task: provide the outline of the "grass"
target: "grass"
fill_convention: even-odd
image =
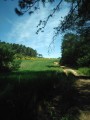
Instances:
[[[56,72],[63,72],[62,68],[58,67],[60,66],[53,63],[55,62],[59,62],[58,61],[57,59],[52,59],[36,58],[37,59],[33,58],[33,60],[22,60],[20,67],[18,71],[15,71],[11,73],[6,73],[0,74],[1,79],[6,79],[18,81],[25,80],[29,80],[40,79],[44,79],[44,78],[48,79],[50,76],[52,80],[53,73],[56,74],[58,73]]]
[[[47,70],[51,71],[56,70],[56,71],[61,69],[60,68],[59,66],[54,64],[55,61],[57,61],[57,59],[46,59],[40,58],[42,59],[30,60],[23,60],[23,63],[22,61],[21,66],[19,70],[22,71],[26,70],[33,71],[47,71]]]
[[[85,67],[83,68],[78,68],[77,72],[80,74],[90,76],[90,68]]]
[[[23,59],[20,67],[19,70],[11,73],[0,73],[0,112],[1,110],[0,120],[6,119],[6,115],[9,120],[35,120],[76,120],[79,115],[79,106],[81,109],[82,104],[84,105],[82,106],[86,106],[86,102],[83,104],[82,99],[82,95],[80,96],[75,86],[75,82],[76,80],[75,76],[70,73],[67,75],[65,74],[58,64],[55,64],[59,61],[56,59],[51,59],[37,58],[39,59],[24,60]],[[87,98],[87,94],[84,95],[85,100]],[[79,104],[78,99],[78,97],[80,102]]]

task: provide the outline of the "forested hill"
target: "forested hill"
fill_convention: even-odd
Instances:
[[[0,47],[4,46],[6,50],[6,48],[9,49],[10,47],[11,49],[16,55],[20,57],[20,56],[30,56],[30,57],[37,57],[38,54],[36,50],[34,50],[33,48],[27,47],[26,46],[21,44],[20,46],[19,44],[16,44],[15,43],[13,44],[12,43],[10,44],[10,43],[2,42],[2,41],[0,41]],[[6,46],[6,47],[5,47]]]

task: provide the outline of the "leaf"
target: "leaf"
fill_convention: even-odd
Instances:
[[[15,11],[18,16],[20,16],[24,14],[16,8],[15,7]]]

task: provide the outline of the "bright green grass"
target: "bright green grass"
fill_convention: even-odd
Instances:
[[[58,62],[60,60],[56,59],[52,59],[40,58],[35,58],[32,60],[22,60],[19,70],[11,73],[7,73],[3,74],[0,75],[1,79],[6,79],[18,81],[25,80],[30,80],[45,79],[54,79],[52,78],[56,77],[58,76],[55,74],[62,72],[63,72],[62,68],[59,68],[61,67],[54,62]],[[54,77],[53,76],[54,74]]]
[[[63,70],[59,67],[60,66],[55,63],[56,62],[59,60],[55,59],[47,59],[41,58],[43,59],[40,59],[36,60],[38,59],[30,60],[23,60],[20,67],[19,71],[58,71]]]
[[[84,68],[80,68],[76,71],[80,74],[86,75],[90,76],[90,68],[85,67]]]

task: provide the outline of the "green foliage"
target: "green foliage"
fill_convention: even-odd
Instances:
[[[8,69],[10,69],[10,65],[12,62],[14,58],[14,52],[12,50],[11,46],[8,45],[10,44],[0,43],[0,71],[10,70]]]
[[[86,55],[80,58],[78,58],[77,62],[78,66],[81,66],[79,67],[84,66],[82,67],[86,66],[90,66],[90,54],[89,54],[87,55]]]
[[[11,45],[7,43],[3,42],[0,42],[0,70],[1,72],[5,72],[13,70],[17,70],[15,69],[19,68],[19,66],[20,62],[16,61],[15,60],[15,51],[13,50]]]
[[[80,32],[80,38],[78,44],[79,49],[78,52],[79,55],[77,61],[78,66],[83,67],[88,66],[89,68],[90,64],[90,30],[88,29],[82,29],[84,30]]]
[[[70,39],[68,36],[68,42],[65,44],[65,37],[67,34],[64,36],[63,41],[62,48],[65,45],[64,50],[62,50],[62,63],[67,65],[74,66],[85,67],[89,67],[90,65],[90,27],[89,23],[90,17],[89,13],[90,11],[90,2],[88,2],[88,0],[81,1],[75,0],[66,0],[64,1],[71,2],[72,4],[70,10],[70,11],[66,17],[65,15],[65,17],[61,24],[61,27],[60,27],[63,32],[67,31],[65,30],[70,30],[77,34],[76,41],[76,43],[72,44],[72,42],[70,46],[67,45],[70,43]],[[71,48],[73,47],[74,49]],[[72,41],[74,41],[73,39]],[[66,50],[65,48],[66,46]]]
[[[24,56],[24,58],[27,57],[37,57],[37,51],[31,48],[27,47],[23,46],[25,45],[13,44],[2,42],[0,40],[0,71],[4,71],[15,70],[19,68],[20,62],[19,60],[19,62],[16,60],[14,59],[22,59]]]
[[[69,120],[68,116],[64,117],[62,117],[61,120]]]
[[[60,62],[63,64],[71,66],[76,66],[83,67],[88,66],[89,68],[90,64],[90,43],[89,39],[90,37],[89,33],[86,33],[84,29],[84,32],[82,34],[78,35],[73,34],[69,33],[65,34],[62,42],[62,57]]]
[[[77,70],[79,74],[87,75],[90,76],[90,68],[84,67],[82,68],[78,68],[78,70]]]
[[[19,60],[13,60],[10,67],[11,70],[14,71],[18,70],[20,67],[21,61]]]
[[[22,56],[28,56],[33,57],[37,57],[37,51],[29,47],[27,47],[23,45],[15,44],[11,44],[12,48],[15,52],[17,57],[22,58]]]
[[[77,35],[70,33],[69,33],[65,34],[65,35],[62,42],[62,57],[60,61],[63,65],[64,64],[72,66],[76,65],[76,61],[78,53],[77,55],[77,50],[78,52],[77,43],[77,38],[78,36]]]

